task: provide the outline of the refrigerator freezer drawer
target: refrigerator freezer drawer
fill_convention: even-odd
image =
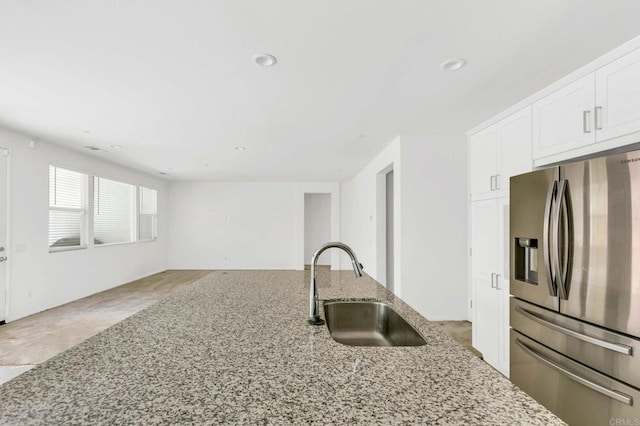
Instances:
[[[537,343],[512,329],[511,334],[511,381],[570,425],[581,425],[640,424],[640,391],[595,371]]]
[[[531,304],[515,298],[510,299],[510,323],[513,328],[548,347],[562,353],[568,357],[587,365],[624,383],[640,388],[640,340],[609,331]]]

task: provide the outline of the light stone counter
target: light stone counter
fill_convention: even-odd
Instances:
[[[322,299],[345,298],[372,298],[388,302],[426,337],[427,345],[418,347],[377,348],[344,346],[332,340],[326,327],[307,326],[308,292],[308,271],[218,271],[29,371],[0,387],[0,423],[5,424],[298,424],[305,423],[328,424],[531,424],[550,425],[563,423],[512,384],[370,278],[355,279],[350,271],[319,274],[319,294]]]

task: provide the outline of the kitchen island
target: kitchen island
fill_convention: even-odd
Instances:
[[[521,391],[368,276],[356,280],[351,271],[321,271],[318,282],[320,299],[360,298],[381,300],[390,304],[426,338],[427,345],[415,347],[351,347],[332,341],[326,326],[308,326],[308,271],[214,271],[203,279],[0,386],[0,424],[224,424],[360,423],[367,424],[563,424],[559,419]]]

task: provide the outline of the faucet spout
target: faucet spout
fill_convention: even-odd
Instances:
[[[350,256],[355,275],[357,277],[363,277],[363,265],[358,260],[352,249],[348,246],[340,242],[329,242],[321,247],[313,254],[311,264],[311,274],[309,298],[309,316],[308,323],[311,325],[321,325],[326,322],[319,317],[319,302],[317,288],[317,264],[319,256],[326,250],[330,248],[337,248],[342,250]]]

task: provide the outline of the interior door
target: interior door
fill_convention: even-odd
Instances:
[[[572,255],[568,264],[567,291],[569,300],[561,300],[560,307],[562,313],[627,334],[640,337],[640,150],[627,153],[593,159],[588,161],[561,166],[560,171],[561,179],[566,180],[571,221],[571,239]]]
[[[511,178],[510,196],[510,290],[512,295],[550,309],[558,310],[558,304],[557,291],[553,285],[552,272],[548,267],[550,263],[549,252],[545,250],[551,240],[547,237],[551,233],[545,226],[545,221],[549,226],[550,220],[550,207],[548,200],[558,175],[558,168],[552,168],[516,176]],[[528,248],[523,246],[529,244]]]
[[[9,150],[0,147],[0,322],[4,322],[6,317],[6,300],[7,252],[6,243],[7,237],[7,204],[8,162]]]

